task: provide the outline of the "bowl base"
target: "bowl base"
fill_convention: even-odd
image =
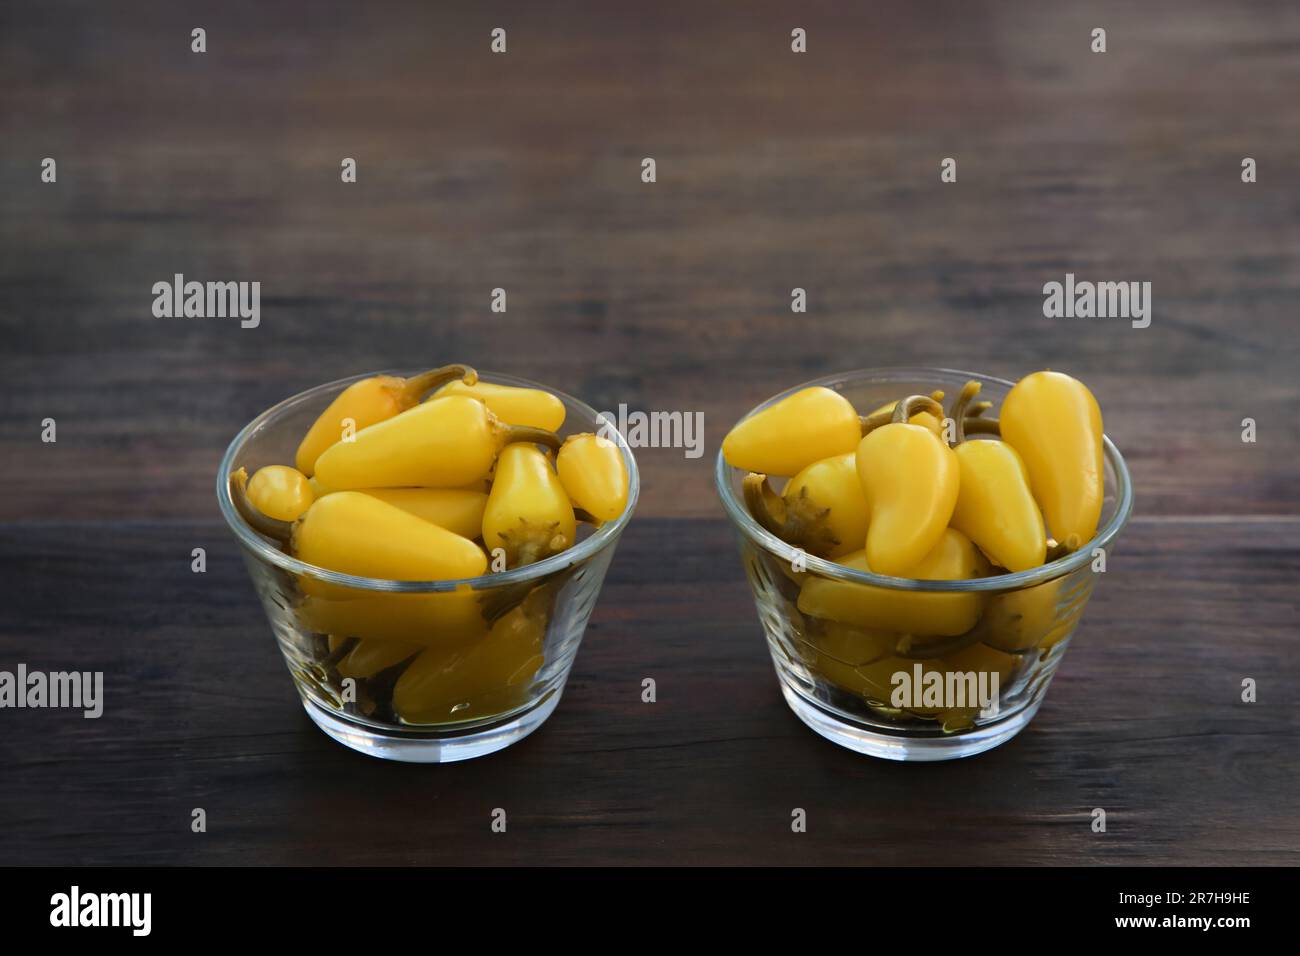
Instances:
[[[481,757],[503,749],[529,735],[549,717],[559,702],[564,687],[560,687],[523,713],[514,715],[502,722],[460,731],[440,732],[433,728],[423,729],[416,727],[386,731],[343,718],[307,698],[303,699],[304,708],[315,724],[331,738],[354,750],[381,759],[413,763],[448,763]]]
[[[1042,702],[1041,695],[1016,713],[987,726],[948,735],[919,736],[902,732],[892,733],[881,728],[851,722],[822,708],[782,680],[781,688],[789,707],[812,730],[834,743],[858,753],[889,760],[913,762],[929,762],[955,759],[978,754],[998,746],[1015,736],[1032,720]]]

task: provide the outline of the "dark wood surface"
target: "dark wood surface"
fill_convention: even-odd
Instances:
[[[98,722],[67,712],[0,711],[0,863],[1300,863],[1298,368],[1300,277],[1300,12],[1292,3],[890,4],[611,5],[117,4],[17,3],[0,9],[0,568],[0,667],[104,669],[108,703]],[[560,708],[537,734],[501,754],[456,767],[404,767],[363,758],[324,738],[303,715],[211,491],[223,447],[251,415],[306,386],[363,370],[456,360],[547,381],[599,406],[704,412],[706,456],[642,450],[643,503],[619,550]],[[1089,382],[1133,471],[1139,504],[1037,719],[1016,741],[980,757],[944,766],[897,766],[857,756],[816,738],[784,707],[711,478],[711,459],[728,424],[768,394],[822,373],[869,365],[940,365],[1013,376],[1051,365]],[[173,275],[262,282],[262,324],[151,317],[151,285]],[[1043,318],[1041,286],[1064,277],[1153,282],[1153,323]],[[509,29],[509,53],[487,52],[493,26]],[[341,157],[358,158],[359,183],[339,183]],[[792,27],[808,29],[810,53],[789,53]],[[191,27],[208,29],[208,54],[189,53]],[[1088,52],[1092,27],[1108,29],[1108,54]],[[1238,701],[1243,676],[1259,680],[1259,703]],[[792,287],[808,289],[808,314],[789,313]],[[958,183],[939,183],[939,161],[958,158]],[[1258,160],[1259,183],[1240,183],[1241,157]],[[43,157],[58,159],[58,184],[38,181]],[[191,548],[208,549],[208,573],[190,573]],[[209,833],[190,833],[191,808],[208,811]],[[641,678],[657,679],[659,702],[640,703]],[[495,286],[509,290],[506,315],[487,308]],[[658,183],[639,181],[643,156],[658,160]],[[506,836],[488,829],[494,807],[510,814]],[[808,833],[790,833],[792,808],[808,810]],[[43,418],[58,420],[58,444],[39,441]],[[1088,827],[1096,806],[1110,814],[1106,835]],[[1242,418],[1258,421],[1258,442],[1240,441]]]

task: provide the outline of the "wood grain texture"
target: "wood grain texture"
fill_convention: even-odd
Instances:
[[[0,712],[0,862],[1300,863],[1297,749],[1300,396],[1300,190],[1300,10],[1293,3],[903,4],[612,4],[238,3],[11,3],[0,8],[0,561],[0,665],[105,670],[110,707],[99,722],[64,713]],[[457,361],[547,381],[599,407],[704,412],[705,456],[642,450],[643,504],[621,547],[562,705],[541,732],[509,751],[465,766],[411,769],[365,760],[326,740],[303,716],[211,494],[224,445],[258,411],[308,386],[360,371]],[[1000,751],[945,767],[896,767],[856,757],[814,737],[784,708],[711,481],[711,458],[730,423],[765,396],[811,377],[868,365],[942,365],[1013,377],[1050,365],[1091,384],[1134,474],[1138,511],[1035,724]],[[174,275],[262,282],[262,325],[151,317],[152,284]],[[1041,287],[1064,276],[1153,282],[1153,324],[1043,318]],[[1236,703],[1243,675],[1261,680],[1259,704]],[[490,835],[488,813],[509,809],[510,838]],[[808,29],[810,54],[788,53],[791,27]],[[488,32],[507,27],[510,53],[489,55]],[[1110,53],[1087,52],[1092,27],[1107,27]],[[661,702],[642,706],[638,682],[655,676]],[[1105,837],[1087,829],[1093,806],[1111,812]],[[358,158],[359,183],[339,183],[341,157]],[[209,834],[188,832],[193,806],[209,810]],[[809,833],[788,832],[793,806],[809,809]],[[207,28],[209,53],[189,53],[189,29]],[[958,183],[939,184],[939,160],[958,159]],[[42,157],[58,158],[58,184],[38,181]],[[194,546],[209,549],[209,573],[189,573]],[[1259,161],[1259,183],[1240,183],[1241,157]],[[508,289],[508,313],[489,312],[490,289]],[[808,314],[789,313],[794,286],[808,290]],[[639,182],[643,156],[657,158],[658,183]],[[44,417],[58,420],[58,444],[38,440]],[[1240,441],[1242,418],[1258,420],[1258,443]]]
[[[106,671],[107,701],[99,721],[66,712],[10,711],[3,716],[0,861],[24,863],[783,863],[976,864],[1067,863],[1300,863],[1300,721],[1292,697],[1300,672],[1293,645],[1300,563],[1291,528],[1226,529],[1189,523],[1135,524],[1118,547],[1038,717],[1016,740],[978,758],[946,765],[897,765],[856,756],[814,736],[784,707],[728,527],[722,520],[645,519],[625,534],[561,704],[544,728],[506,752],[465,764],[431,768],[390,765],[351,753],[319,733],[300,708],[233,543],[221,526],[140,523],[89,536],[83,526],[14,526],[0,535],[0,568],[17,595],[0,608],[0,660]],[[188,550],[210,546],[207,575],[189,572]],[[1259,680],[1259,703],[1238,702],[1243,676]],[[508,835],[492,835],[489,815],[499,806],[509,813]],[[191,808],[207,810],[209,833],[189,833]],[[794,807],[808,811],[808,833],[789,832]],[[1091,833],[1091,810],[1107,809],[1108,833]],[[657,680],[658,702],[640,702],[644,677]],[[75,601],[62,594],[62,582],[77,582]]]

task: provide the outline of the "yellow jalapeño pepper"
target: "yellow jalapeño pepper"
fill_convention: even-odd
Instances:
[[[898,641],[900,635],[894,632],[861,628],[829,619],[809,618],[807,630],[803,643],[825,657],[852,666],[869,663],[891,653]]]
[[[450,381],[435,392],[433,397],[445,397],[449,395],[462,395],[477,399],[482,402],[502,421],[510,425],[529,426],[557,432],[564,423],[566,412],[563,402],[552,393],[539,389],[503,385],[484,382]]]
[[[853,452],[862,434],[861,420],[850,402],[841,394],[825,387],[809,387],[787,397],[737,424],[724,439],[722,449],[725,461],[737,469],[771,475],[791,476],[817,460]]]
[[[316,472],[322,485],[333,490],[418,486],[447,488],[467,485],[486,476],[502,447],[512,441],[538,441],[558,448],[559,440],[553,433],[526,426],[505,426],[481,401],[465,396],[456,395],[430,400],[401,414],[361,430],[349,441],[342,441],[328,448],[317,461]]]
[[[901,707],[896,705],[903,703],[912,704],[910,700],[900,700],[908,684],[915,684],[919,672],[922,688],[933,674],[942,674],[942,661],[927,658],[911,659],[891,655],[854,668],[855,683],[851,688],[868,701],[874,701],[894,708],[900,712],[921,716],[931,717],[939,712],[938,707],[911,706]]]
[[[309,564],[356,576],[409,581],[434,581],[476,577],[486,572],[487,560],[482,550],[473,542],[365,493],[341,491],[319,498],[293,528],[290,545],[294,556]]]
[[[760,524],[789,543],[819,557],[834,558],[861,549],[868,530],[869,510],[857,470],[854,452],[813,462],[788,481],[779,499],[765,486],[766,480],[761,474],[746,477],[744,488],[747,505]]]
[[[861,696],[866,695],[868,689],[857,667],[877,660],[891,652],[898,638],[897,634],[886,632],[859,629],[836,621],[808,619],[809,625],[807,633],[795,648],[811,670],[843,689]]]
[[[368,494],[352,491],[334,492],[316,500],[301,518],[292,523],[273,519],[257,511],[246,496],[247,475],[242,467],[230,477],[232,500],[245,521],[258,532],[278,540],[291,555],[308,564],[353,576],[406,581],[434,581],[478,577],[487,570],[487,557],[475,543]],[[322,592],[333,593],[347,588],[322,588]],[[309,580],[300,582],[304,590],[309,590]]]
[[[418,496],[405,496],[399,493],[416,490],[433,491],[471,491],[486,495],[490,487],[490,476],[450,488],[421,489],[407,488],[382,488],[332,489],[325,486],[318,477],[314,476],[307,480],[315,498],[320,498],[336,490],[356,490],[373,494],[377,492],[386,493],[376,496],[385,497],[387,492],[398,492],[395,498],[401,498],[405,504],[410,505],[412,512],[424,518],[424,510],[435,510],[440,506],[427,506],[422,502],[417,504]],[[438,500],[435,495],[430,501]]]
[[[550,603],[549,588],[535,588],[519,606],[498,619],[484,639],[457,650],[430,649],[421,654],[399,677],[393,693],[393,708],[404,722],[423,724],[459,721],[502,712],[523,701],[528,686],[544,662],[544,647]]]
[[[875,573],[894,576],[913,576],[912,569],[939,543],[949,523],[958,496],[960,473],[954,452],[927,427],[908,423],[914,405],[929,403],[940,416],[943,410],[930,397],[912,396],[899,403],[893,414],[894,421],[868,432],[857,446],[856,465],[870,511],[866,545],[866,556]]]
[[[960,469],[959,491],[950,526],[963,532],[995,563],[1014,573],[1043,565],[1046,551],[1046,534],[1041,513],[1030,490],[1028,474],[1019,455],[1011,445],[995,439],[966,441],[963,423],[965,407],[980,390],[980,383],[971,381],[965,386],[953,409],[956,444],[954,450]]]
[[[956,636],[968,632],[978,621],[983,602],[979,592],[936,592],[895,590],[835,580],[809,574],[802,585],[797,603],[798,609],[805,615],[874,630],[926,636]],[[987,572],[987,564],[967,537],[954,529],[944,529],[934,549],[909,570],[909,576],[921,580],[959,580],[982,576]],[[837,563],[854,570],[874,571],[864,550],[837,559]]]
[[[485,492],[469,488],[368,488],[360,491],[467,539],[477,538],[481,532],[482,520],[488,496]]]
[[[615,442],[590,432],[569,437],[558,452],[556,466],[560,480],[573,503],[601,522],[617,519],[626,508],[629,494],[629,477],[622,451]]]
[[[504,550],[507,567],[513,568],[535,562],[572,546],[576,533],[575,514],[568,495],[548,456],[532,443],[522,442],[507,445],[500,454],[483,519],[482,538],[490,553],[499,548]]]
[[[356,637],[368,644],[373,641],[425,647],[455,648],[482,637],[487,631],[478,594],[467,587],[448,592],[414,593],[366,592],[343,588],[328,588],[322,584],[303,580],[304,598],[294,611],[302,629],[341,639]]]
[[[1000,424],[1002,437],[1022,456],[1028,473],[1030,486],[1053,537],[1072,549],[1077,549],[1093,537],[1100,517],[1104,488],[1102,437],[1104,428],[1098,403],[1085,385],[1066,374],[1043,370],[1022,378],[1010,391],[1001,405]]]
[[[352,384],[339,394],[316,420],[300,444],[295,457],[296,467],[307,476],[312,476],[318,459],[325,450],[342,440],[346,427],[356,432],[393,417],[417,404],[423,395],[444,382],[457,378],[471,385],[477,381],[477,372],[465,365],[448,365],[408,379],[392,376],[375,376]]]
[[[943,709],[934,716],[943,723],[944,730],[951,732],[972,727],[982,708],[978,699],[981,688],[992,696],[994,675],[997,679],[997,695],[1000,700],[1008,691],[1014,674],[1022,664],[1021,658],[977,643],[944,656],[942,664],[944,683],[948,684],[947,675],[954,672],[975,675],[974,687],[968,678],[959,685],[968,698],[967,706]],[[972,690],[976,699],[971,701]]]
[[[990,646],[1009,652],[1026,650],[1039,644],[1055,627],[1059,619],[1060,583],[1059,579],[1029,588],[996,594],[990,600],[985,614],[980,623],[981,640]]]
[[[425,648],[419,645],[379,640],[359,641],[338,663],[337,668],[340,676],[361,679],[369,678],[420,653]]]
[[[315,495],[308,479],[295,468],[279,465],[269,465],[256,471],[246,485],[248,498],[259,511],[272,518],[283,521],[295,521],[312,505]]]
[[[1044,652],[1072,633],[1092,592],[1095,577],[1087,574],[1064,587],[1069,579],[1057,579],[1034,587],[996,595],[991,601],[979,626],[981,641],[993,647],[1010,651],[1022,651],[1034,647]]]

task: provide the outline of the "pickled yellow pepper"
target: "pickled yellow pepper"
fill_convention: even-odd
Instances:
[[[1103,425],[1099,405],[1085,385],[1066,374],[1042,370],[1021,379],[1010,391],[1002,403],[1000,422],[1002,438],[1019,452],[1028,473],[1030,486],[1053,537],[1073,550],[1092,539],[1100,518],[1104,489],[1103,454]]]
[[[488,550],[504,549],[508,569],[533,563],[572,546],[576,533],[575,514],[568,495],[548,456],[533,444],[520,442],[507,445],[501,452],[483,518],[482,537]]]
[[[557,454],[556,467],[560,480],[573,503],[601,522],[617,519],[627,507],[629,491],[629,477],[622,451],[618,445],[605,437],[590,433],[583,433],[567,438]]]
[[[855,453],[847,453],[811,463],[790,479],[779,499],[766,485],[765,475],[750,475],[745,479],[744,490],[748,509],[765,528],[789,543],[819,557],[833,558],[862,549],[868,529],[869,509],[858,473]]]
[[[246,474],[241,468],[231,476],[231,496],[240,514],[255,530],[279,540],[293,556],[308,564],[349,575],[404,581],[451,580],[481,576],[487,568],[486,554],[473,542],[370,495],[353,491],[334,492],[316,500],[301,518],[292,523],[275,520],[256,511],[246,495]]]
[[[294,528],[291,543],[293,555],[306,563],[357,576],[404,581],[437,581],[476,577],[486,572],[487,560],[482,550],[473,542],[365,493],[342,491],[317,500]]]
[[[503,422],[510,425],[529,426],[551,431],[558,431],[563,424],[566,416],[565,405],[556,395],[541,389],[511,386],[478,381],[474,383],[452,380],[433,393],[433,397],[445,397],[451,395],[462,395],[477,399],[482,402]]]
[[[417,404],[423,395],[448,380],[459,378],[464,384],[473,385],[477,380],[477,371],[467,366],[456,364],[432,370],[408,379],[392,376],[375,376],[356,382],[344,389],[318,417],[302,440],[295,457],[295,463],[299,471],[310,478],[314,473],[317,461],[324,451],[342,440],[346,427],[355,432],[393,417]]]
[[[869,689],[857,668],[875,661],[890,653],[898,639],[896,633],[858,628],[835,621],[810,618],[808,632],[799,650],[802,657],[816,672],[842,688],[855,694],[866,695]]]
[[[309,480],[295,468],[279,465],[269,465],[260,469],[247,481],[247,497],[259,511],[277,520],[294,521],[312,505],[315,495]]]
[[[456,395],[433,399],[358,432],[351,441],[334,444],[321,455],[316,464],[317,478],[329,489],[420,486],[445,488],[463,486],[487,476],[503,446],[512,441],[536,441],[558,447],[560,441],[553,433],[527,426],[506,426],[481,401],[465,396]]]
[[[991,597],[984,618],[980,621],[981,640],[991,646],[1007,651],[1021,651],[1036,646],[1057,624],[1060,593],[1060,580],[1056,579],[1036,586],[1015,591],[999,593]]]
[[[369,678],[386,669],[394,666],[417,655],[426,648],[420,645],[372,639],[357,642],[354,648],[344,656],[337,666],[340,676],[361,679]]]
[[[817,386],[800,390],[735,425],[722,442],[722,452],[727,463],[740,470],[771,475],[792,476],[815,461],[852,452],[862,436],[862,420],[850,402],[843,395],[828,388]]]
[[[482,637],[487,631],[478,594],[466,587],[444,592],[418,593],[372,592],[333,586],[303,578],[300,582],[305,597],[294,611],[305,630],[342,638],[351,637],[415,645],[448,648],[458,647]]]
[[[1030,490],[1028,475],[1021,457],[1010,444],[994,439],[967,441],[963,424],[966,405],[980,391],[980,383],[972,381],[965,386],[953,408],[952,417],[955,423],[955,453],[960,469],[959,491],[950,526],[964,532],[995,563],[1014,573],[1043,565],[1046,551],[1046,534],[1041,513]]]
[[[911,424],[908,420],[917,404],[942,417],[942,408],[928,396],[911,396],[896,405],[892,422],[868,432],[857,446],[856,465],[870,511],[866,543],[866,557],[876,574],[911,577],[911,569],[939,543],[950,520],[958,495],[960,472],[954,453],[935,433],[923,425]]]
[[[487,492],[465,488],[367,488],[358,490],[467,539],[477,538],[481,532],[482,520],[488,497]]]
[[[984,603],[980,592],[933,592],[897,590],[809,575],[803,583],[797,603],[798,609],[804,614],[862,628],[925,636],[957,636],[969,631],[978,621]],[[967,579],[987,573],[988,566],[968,537],[950,528],[941,530],[940,539],[928,554],[911,566],[909,576],[917,579],[938,581]],[[876,571],[865,551],[860,551],[837,559],[837,563],[857,571]]]
[[[464,720],[504,711],[516,705],[544,662],[544,648],[550,601],[549,589],[542,587],[533,590],[520,605],[497,620],[484,639],[454,651],[431,649],[421,654],[400,676],[393,693],[393,707],[402,720],[411,723],[440,723]]]

